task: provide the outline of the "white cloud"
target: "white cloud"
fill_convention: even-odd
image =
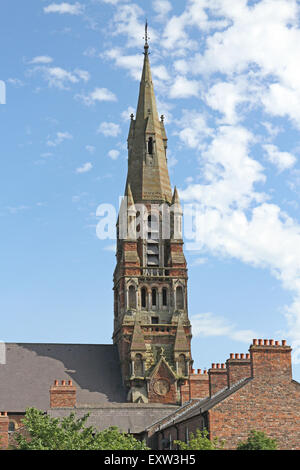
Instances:
[[[121,116],[124,122],[128,122],[130,120],[132,113],[134,116],[135,112],[135,109],[133,107],[129,106],[126,110],[121,113]]]
[[[53,62],[53,58],[52,58],[49,56],[36,56],[27,63],[32,64],[48,64]]]
[[[284,152],[279,150],[277,146],[270,144],[266,144],[262,146],[266,152],[266,158],[277,167],[280,172],[293,167],[295,164],[297,160],[295,156],[288,152]]]
[[[154,10],[157,14],[156,19],[158,21],[164,21],[166,16],[169,14],[172,9],[172,5],[170,1],[168,0],[153,0],[152,5],[152,6]]]
[[[90,162],[88,162],[86,163],[80,167],[76,169],[76,173],[80,174],[85,173],[91,171],[91,170],[93,167],[92,163]]]
[[[55,138],[51,140],[49,138],[47,141],[47,146],[54,147],[58,146],[60,144],[65,140],[69,140],[73,139],[73,136],[68,132],[57,132]]]
[[[102,122],[98,128],[97,133],[101,133],[106,136],[116,137],[117,136],[120,134],[121,130],[119,125],[111,122]]]
[[[63,2],[63,3],[56,4],[58,3],[53,3],[44,8],[44,13],[48,14],[49,13],[69,14],[74,15],[79,15],[83,14],[84,6],[78,2],[74,4]]]
[[[201,313],[203,314],[198,314],[191,317],[191,321],[193,330],[193,337],[199,337],[226,336],[233,340],[249,344],[253,338],[261,336],[255,332],[251,330],[241,330],[237,329],[236,325],[228,322],[225,318],[215,315],[211,313]]]
[[[8,83],[16,87],[20,87],[24,86],[24,82],[22,80],[15,78],[10,78],[7,80],[7,84]]]
[[[116,66],[122,68],[126,69],[132,77],[136,80],[140,80],[141,76],[141,71],[143,60],[142,54],[130,55],[124,55],[124,49],[114,48],[104,52],[100,57],[107,58],[105,59],[113,60]]]
[[[87,95],[79,94],[75,95],[75,98],[81,100],[85,105],[90,106],[95,104],[95,102],[112,101],[117,101],[116,95],[106,88],[95,88],[95,90]]]
[[[41,73],[44,79],[48,84],[49,87],[55,87],[61,89],[68,89],[69,84],[75,84],[81,81],[87,82],[90,77],[89,72],[83,70],[77,69],[72,72],[66,70],[60,67],[37,66],[31,69],[30,73]]]
[[[225,256],[237,259],[249,265],[268,269],[272,275],[281,281],[283,287],[293,293],[294,297],[293,303],[286,310],[289,328],[288,335],[293,342],[295,360],[300,361],[300,224],[282,211],[278,205],[267,202],[269,196],[256,190],[257,184],[265,181],[264,170],[260,163],[253,159],[250,155],[251,146],[256,142],[253,135],[247,130],[238,126],[220,126],[209,143],[192,141],[196,148],[201,148],[201,174],[206,184],[191,184],[180,194],[182,201],[195,202],[197,209],[195,244],[186,243],[187,248],[193,250],[208,251],[217,256]],[[290,157],[278,155],[278,149],[273,146],[269,150],[277,155],[281,165],[291,164]]]
[[[177,76],[175,80],[170,89],[169,94],[170,98],[189,98],[195,96],[197,97],[199,94],[199,82],[198,82],[194,80],[188,80],[186,77],[182,76]]]
[[[115,149],[111,150],[108,152],[108,156],[113,160],[115,160],[119,157],[120,153],[118,150],[113,150]]]
[[[127,37],[127,46],[136,46],[140,47],[141,43],[141,38],[143,38],[145,34],[145,14],[143,10],[136,4],[130,3],[118,5],[117,10],[113,18],[112,29],[112,35],[123,35]],[[155,31],[150,24],[149,30],[149,34],[152,40],[156,40],[157,36]]]

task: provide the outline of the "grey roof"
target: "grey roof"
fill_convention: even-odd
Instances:
[[[126,393],[122,385],[121,375],[117,349],[115,345],[60,344],[46,344],[6,343],[6,364],[0,364],[0,411],[17,412],[23,411],[27,408],[32,406],[46,411],[49,407],[49,390],[55,379],[62,380],[72,380],[77,389],[77,404],[94,405],[126,402]]]
[[[142,433],[149,425],[168,415],[178,407],[173,405],[151,404],[144,404],[125,403],[121,404],[109,404],[102,406],[91,408],[87,407],[77,408],[74,411],[77,417],[81,417],[89,412],[90,415],[87,421],[86,425],[95,427],[96,429],[101,430],[105,429],[111,426],[116,426],[123,432],[129,432],[136,434]],[[50,416],[62,418],[62,417],[70,414],[70,409],[52,409],[47,411]]]

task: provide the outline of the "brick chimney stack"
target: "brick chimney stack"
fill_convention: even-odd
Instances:
[[[8,435],[9,427],[9,420],[7,412],[0,412],[0,449],[2,449],[3,450],[8,448],[9,438],[8,439],[9,433]]]
[[[209,378],[207,370],[201,371],[201,369],[197,369],[197,374],[194,369],[192,369],[188,380],[185,380],[184,384],[181,385],[181,405],[188,401],[192,399],[203,399],[209,396]]]
[[[234,354],[230,354],[230,358],[226,361],[226,365],[228,373],[228,386],[229,388],[236,383],[241,380],[245,378],[251,377],[251,367],[250,354]]]
[[[217,364],[213,363],[211,368],[210,368],[208,372],[209,378],[209,393],[210,397],[212,396],[219,391],[227,387],[227,372],[226,365],[224,364]]]
[[[55,380],[53,384],[50,389],[50,408],[74,408],[76,405],[76,388],[77,387],[73,386],[71,379],[67,382],[66,380],[62,380],[60,385],[58,380]]]
[[[291,349],[291,347],[286,345],[286,340],[282,340],[281,342],[267,339],[254,339],[249,351],[250,351],[252,376],[257,379],[260,378],[265,381],[271,381],[284,383],[292,380]]]

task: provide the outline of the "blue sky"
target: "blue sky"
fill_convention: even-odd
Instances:
[[[211,362],[225,362],[231,352],[246,352],[253,338],[286,339],[293,347],[293,376],[300,380],[300,169],[299,162],[300,94],[299,75],[300,11],[298,2],[291,0],[200,0],[174,1],[84,0],[76,1],[2,1],[0,18],[1,52],[0,80],[6,83],[6,105],[0,105],[1,133],[0,145],[2,169],[0,179],[1,266],[0,309],[2,316],[1,341],[110,343],[113,325],[112,277],[115,260],[113,240],[98,240],[96,208],[104,202],[117,206],[125,185],[127,166],[126,142],[131,112],[135,112],[143,57],[143,40],[145,17],[149,23],[151,63],[159,113],[164,114],[168,139],[168,160],[172,184],[177,185],[183,205],[197,207],[196,239],[185,238],[185,251],[189,266],[189,313],[193,327],[193,355],[196,368],[210,367]]]

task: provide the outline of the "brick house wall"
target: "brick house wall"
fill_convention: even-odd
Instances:
[[[194,416],[185,419],[185,415],[183,411],[180,421],[176,423],[176,430],[179,440],[185,441],[186,432],[195,434],[197,429],[207,428],[211,439],[217,437],[225,442],[224,448],[235,450],[239,442],[247,439],[252,429],[265,432],[269,437],[276,439],[279,450],[300,450],[300,384],[292,379],[291,358],[291,349],[283,340],[281,344],[272,340],[254,340],[249,350],[249,355],[231,354],[230,359],[226,362],[227,368],[212,367],[213,373],[209,373],[211,392],[216,384],[220,395],[216,395],[211,399],[203,402],[202,411],[196,411]],[[163,439],[168,439],[169,432],[173,437],[173,426],[169,417],[170,425],[160,431],[160,446]],[[225,370],[227,370],[227,379],[230,386],[236,386],[231,392],[231,388],[221,389],[225,382]]]
[[[291,349],[284,342],[280,345],[271,344],[266,340],[259,343],[255,340],[250,350],[253,379],[235,393],[224,400],[209,411],[209,429],[211,438],[216,437],[226,440],[225,448],[234,450],[240,440],[246,440],[251,429],[263,431],[270,437],[277,439],[279,449],[300,449],[300,384],[292,381],[291,366]]]

